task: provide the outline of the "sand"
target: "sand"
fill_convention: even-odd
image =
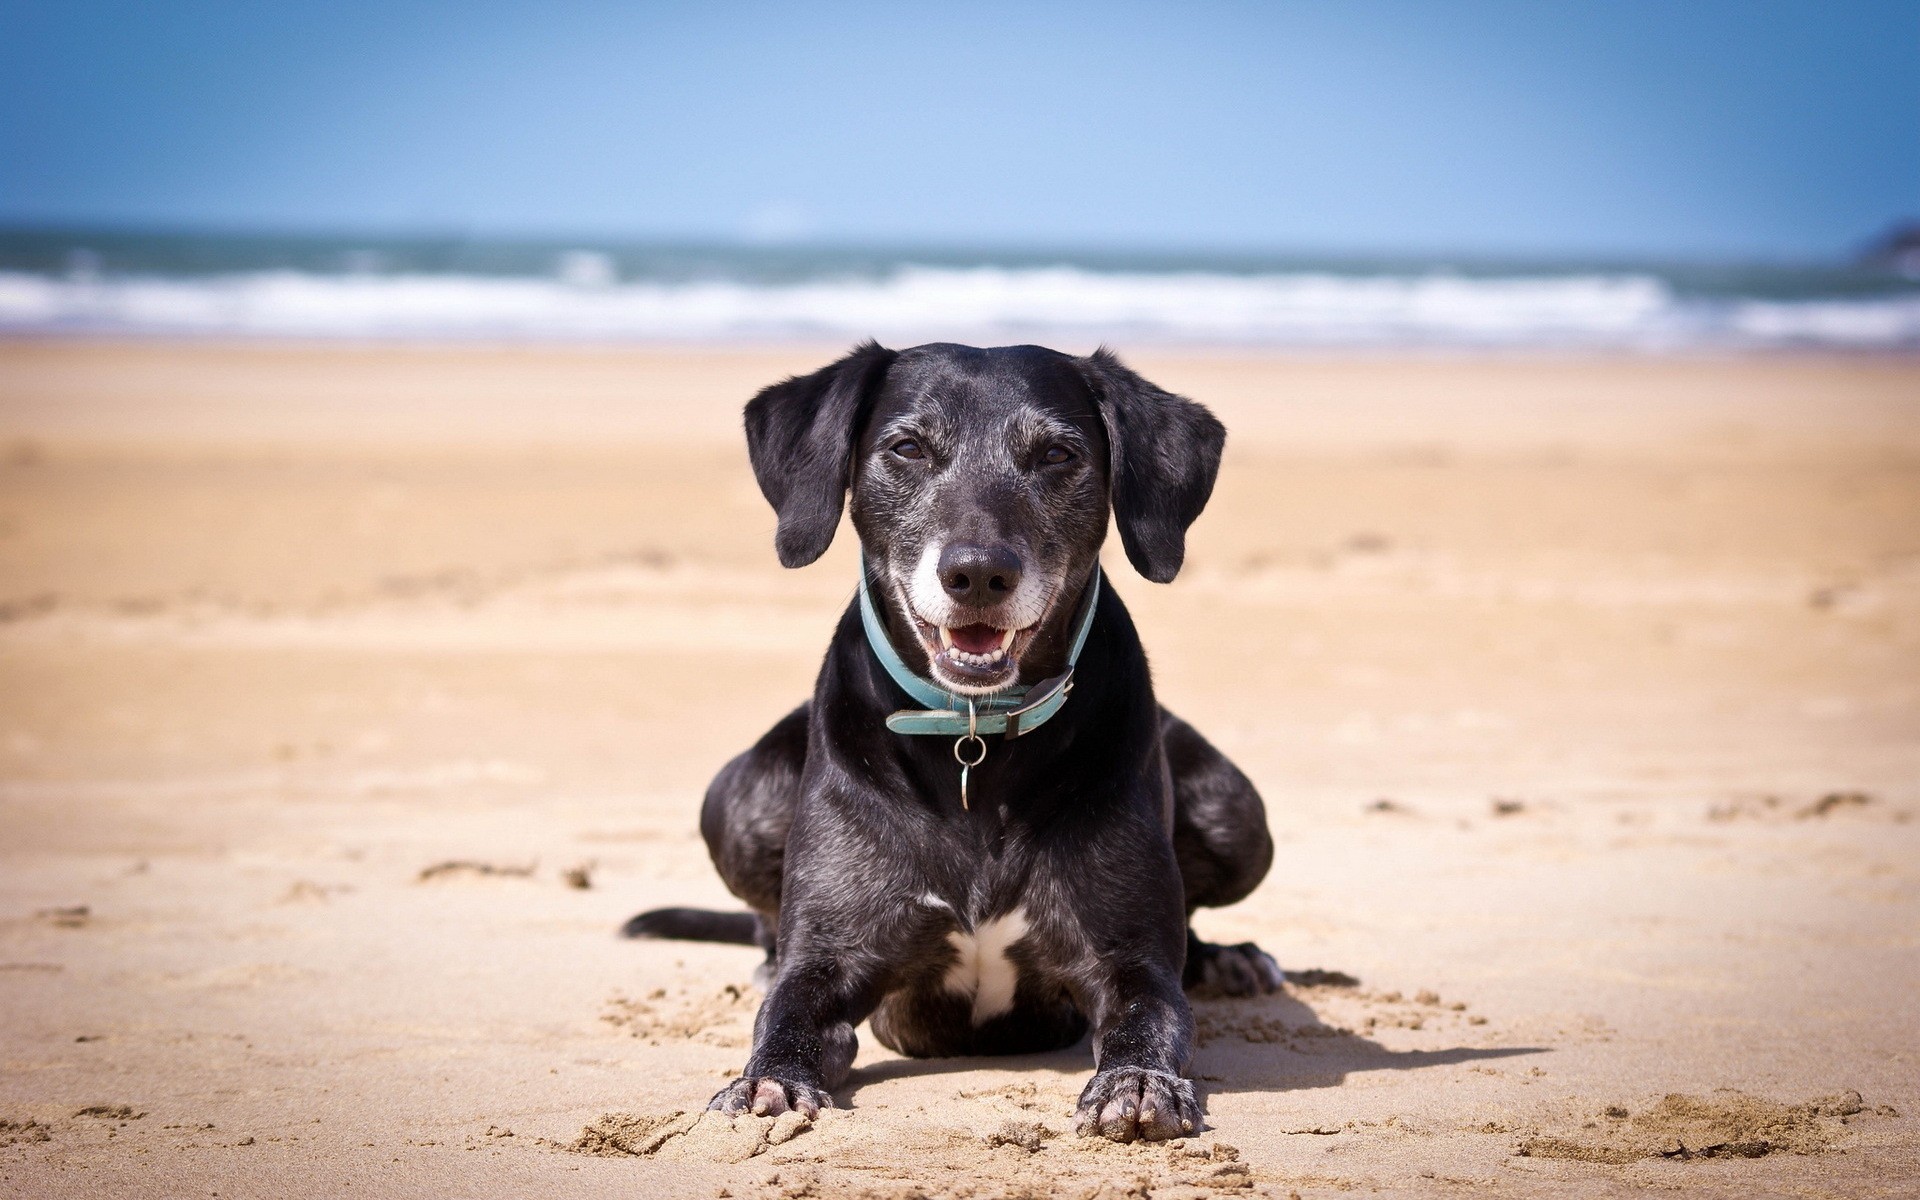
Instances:
[[[1069,1109],[1090,1065],[1085,1049],[1015,1060],[901,1061],[865,1037],[854,1077],[816,1127],[698,1115],[747,1052],[755,954],[741,948],[620,942],[619,922],[653,904],[728,905],[694,831],[698,798],[711,772],[805,694],[855,562],[844,536],[816,567],[782,572],[736,431],[738,405],[760,384],[825,360],[832,348],[520,349],[0,343],[0,1194],[27,1196],[1331,1195],[1914,1194],[1920,1177],[1920,363],[1806,359],[1296,358],[1138,352],[1146,375],[1213,405],[1234,432],[1218,491],[1176,584],[1156,588],[1107,560],[1145,635],[1162,697],[1240,761],[1265,793],[1279,854],[1271,878],[1244,904],[1198,918],[1204,937],[1258,941],[1298,974],[1283,996],[1197,1004],[1210,1130],[1177,1146],[1125,1147],[1074,1138]]]

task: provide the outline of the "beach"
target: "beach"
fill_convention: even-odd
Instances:
[[[0,1193],[23,1196],[880,1196],[1513,1195],[1912,1195],[1920,1167],[1920,360],[1895,355],[1329,352],[1114,347],[1150,380],[1211,406],[1231,430],[1224,469],[1174,584],[1140,580],[1110,538],[1105,564],[1142,630],[1160,698],[1243,766],[1265,796],[1277,858],[1252,898],[1194,920],[1208,940],[1260,942],[1295,978],[1282,996],[1195,1002],[1209,1129],[1173,1147],[1076,1139],[1069,1114],[1092,1065],[1087,1047],[1016,1060],[903,1061],[864,1032],[853,1078],[818,1125],[694,1117],[748,1053],[757,953],[739,947],[621,941],[622,920],[664,903],[731,908],[695,827],[712,772],[803,699],[856,576],[850,530],[811,568],[782,571],[739,433],[739,408],[760,386],[831,360],[844,344],[471,345],[30,338],[0,341]]]

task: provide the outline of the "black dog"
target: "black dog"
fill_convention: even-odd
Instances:
[[[1239,901],[1264,877],[1273,853],[1260,797],[1245,776],[1190,727],[1156,704],[1144,653],[1126,609],[1097,571],[1110,506],[1131,564],[1151,581],[1171,581],[1214,483],[1225,430],[1205,408],[1153,386],[1103,350],[1083,359],[1032,346],[984,349],[938,344],[896,352],[868,343],[826,369],[764,389],[745,409],[749,452],[760,487],[778,515],[777,554],[789,568],[813,562],[829,547],[847,494],[866,560],[862,595],[840,619],[811,698],[721,771],[706,795],[700,827],[722,878],[753,914],[663,908],[632,919],[628,935],[761,943],[769,985],[744,1075],[712,1099],[717,1111],[816,1114],[849,1073],[864,1018],[884,1045],[911,1056],[1028,1053],[1070,1046],[1092,1027],[1096,1072],[1078,1101],[1078,1130],[1121,1140],[1181,1137],[1203,1123],[1187,1067],[1194,1023],[1183,986],[1243,994],[1277,989],[1282,973],[1258,947],[1203,944],[1187,926],[1193,909]]]

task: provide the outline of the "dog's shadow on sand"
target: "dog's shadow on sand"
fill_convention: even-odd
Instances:
[[[1395,1050],[1346,1026],[1325,1021],[1307,1000],[1320,998],[1323,989],[1310,989],[1304,996],[1290,989],[1262,997],[1234,999],[1193,998],[1197,1044],[1189,1071],[1203,1093],[1299,1090],[1340,1086],[1350,1074],[1387,1070],[1415,1070],[1552,1052],[1550,1047],[1449,1045],[1440,1048]],[[1088,1075],[1092,1068],[1090,1039],[1083,1038],[1077,1045],[1051,1053],[985,1058],[894,1059],[857,1067],[837,1095],[851,1106],[862,1088],[885,1081],[991,1068],[1022,1074]],[[1378,1007],[1392,1024],[1443,1035],[1465,1020],[1446,1008],[1408,1016],[1407,1009],[1364,992],[1342,990],[1341,1007]]]

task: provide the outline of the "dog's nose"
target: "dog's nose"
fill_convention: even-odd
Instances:
[[[1021,558],[1010,549],[1002,546],[990,547],[954,542],[944,548],[937,564],[942,587],[955,602],[975,607],[984,607],[1007,599],[1019,585],[1022,575]]]

